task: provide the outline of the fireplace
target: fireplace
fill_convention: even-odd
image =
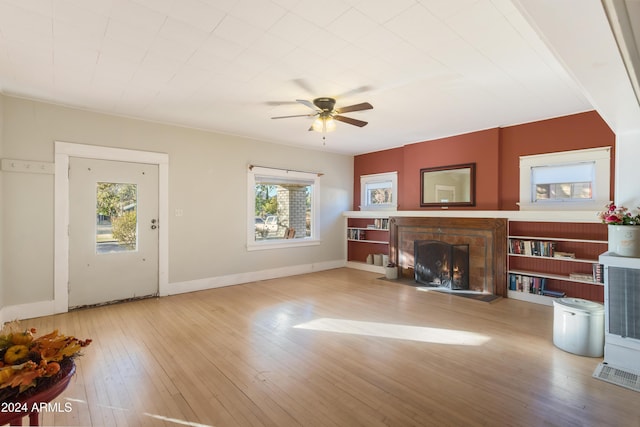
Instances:
[[[453,290],[469,290],[469,244],[450,244],[442,241],[434,240],[414,240],[414,267],[415,281],[425,285],[446,288]]]
[[[473,292],[506,296],[506,242],[507,220],[499,218],[451,217],[390,217],[390,238],[389,259],[397,265],[400,280],[407,280],[427,286],[434,286],[431,282],[451,280],[453,286],[452,291],[459,289],[464,293]],[[424,273],[426,268],[435,269],[420,260],[420,254],[416,254],[416,243],[421,241],[438,241],[453,247],[449,260],[453,260],[455,254],[460,255],[466,252],[464,261],[458,267],[457,271],[450,271],[445,274],[441,274],[439,279],[435,280],[435,273],[429,277],[417,279],[416,270],[420,273]],[[464,279],[458,277],[462,269],[465,273]],[[418,252],[423,250],[420,243]],[[440,263],[444,264],[440,256]]]

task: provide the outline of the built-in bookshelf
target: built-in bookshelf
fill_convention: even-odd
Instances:
[[[382,273],[384,273],[384,266],[366,263],[369,255],[389,255],[389,217],[372,214],[370,217],[347,217],[347,264],[349,267]]]
[[[509,224],[508,237],[508,271],[507,284],[509,297],[543,304],[552,305],[552,298],[568,296],[600,302],[604,302],[604,294],[602,268],[598,261],[598,256],[607,250],[607,229],[605,225],[597,223],[515,221],[511,220]]]

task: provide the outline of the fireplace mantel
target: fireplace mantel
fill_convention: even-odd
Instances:
[[[391,216],[389,222],[390,239],[389,258],[399,266],[401,277],[410,279],[414,277],[413,260],[414,241],[427,239],[440,240],[449,243],[470,243],[470,267],[472,278],[476,283],[475,288],[481,286],[482,291],[506,297],[506,253],[507,220],[503,218],[463,218],[441,217],[415,217]]]

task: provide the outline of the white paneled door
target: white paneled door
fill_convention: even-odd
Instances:
[[[158,292],[158,165],[69,157],[69,308],[79,307],[154,295]]]

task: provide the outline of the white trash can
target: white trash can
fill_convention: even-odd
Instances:
[[[604,353],[604,305],[599,303],[577,298],[558,298],[553,300],[554,310],[553,335],[553,342],[556,347],[568,352],[583,356],[596,357],[602,357]]]

